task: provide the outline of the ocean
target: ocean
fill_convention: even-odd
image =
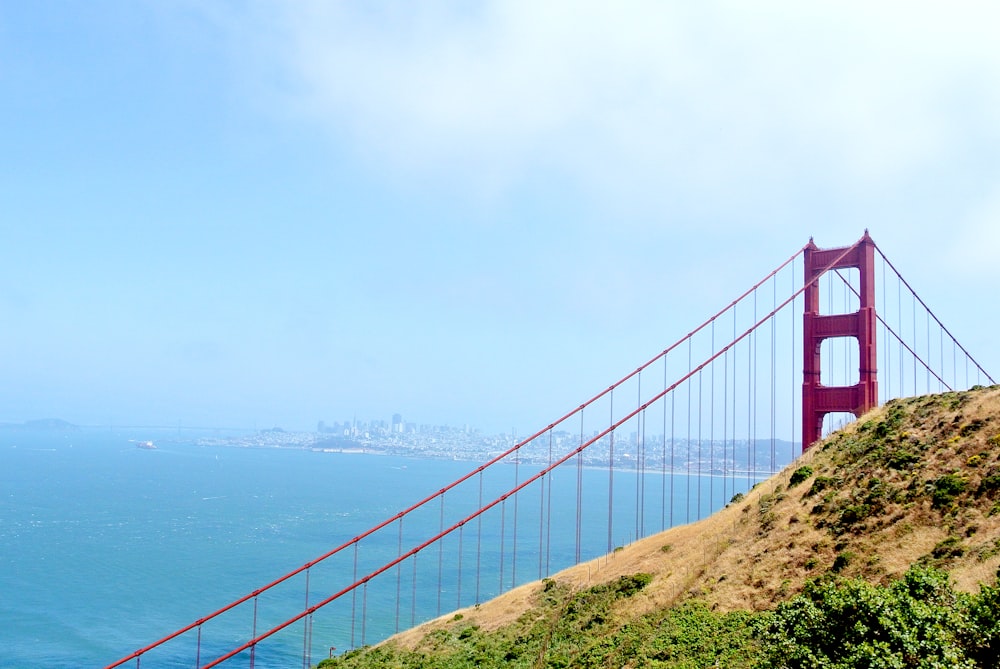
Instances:
[[[0,667],[103,667],[192,622],[342,544],[478,467],[474,462],[293,449],[205,446],[199,440],[219,433],[94,428],[74,430],[0,429]],[[291,626],[255,651],[256,668],[300,666],[365,643],[372,643],[412,624],[493,597],[503,589],[553,573],[580,558],[588,559],[669,525],[691,520],[692,498],[704,516],[753,482],[713,478],[620,472],[614,476],[614,503],[609,505],[607,470],[572,467],[504,502],[432,546],[320,610],[310,621]],[[200,642],[193,632],[142,659],[142,667],[189,667],[212,658],[244,639],[327,597],[494,498],[539,469],[519,464],[501,466],[496,474],[478,475],[401,523],[397,522],[265,595],[205,625]],[[582,522],[575,522],[578,485],[583,486]],[[222,666],[248,666],[247,652]],[[140,440],[154,440],[155,451],[135,447]],[[668,515],[667,496],[675,501]]]

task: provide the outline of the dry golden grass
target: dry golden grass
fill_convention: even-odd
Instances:
[[[698,598],[718,610],[767,609],[801,591],[807,580],[831,571],[839,555],[849,559],[839,573],[882,583],[903,574],[912,564],[924,560],[948,570],[957,587],[970,592],[995,578],[1000,561],[1000,506],[990,494],[975,494],[983,478],[1000,474],[1000,387],[893,401],[809,450],[786,470],[756,487],[742,500],[701,521],[671,529],[553,576],[555,580],[579,589],[640,572],[652,574],[655,579],[639,594],[624,601],[618,615],[626,618]],[[494,631],[530,611],[543,583],[527,584],[479,606],[457,611],[392,638],[392,642],[414,649],[431,629],[452,624],[456,613],[462,613],[461,623]],[[955,474],[967,481],[967,492],[952,505],[935,508],[929,490],[945,474]],[[847,515],[872,499],[871,490],[885,491],[868,515],[849,523]],[[810,496],[809,492],[818,476],[836,477],[837,485]],[[808,464],[815,473],[805,481],[789,488],[791,473]],[[893,454],[917,458],[903,466],[886,466]],[[871,435],[880,431],[888,433],[876,441]]]

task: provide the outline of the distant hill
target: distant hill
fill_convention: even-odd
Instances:
[[[669,530],[539,582],[527,584],[480,606],[464,609],[401,634],[375,648],[357,651],[323,665],[342,667],[482,666],[492,647],[506,656],[494,666],[652,666],[663,667],[754,666],[764,622],[777,619],[769,611],[810,607],[825,585],[883,594],[847,597],[851,608],[858,598],[902,597],[902,590],[927,587],[917,600],[937,602],[931,614],[947,618],[951,609],[993,631],[973,637],[954,631],[955,622],[912,623],[937,625],[948,642],[973,644],[985,659],[977,664],[970,659],[935,666],[1000,666],[1000,594],[987,588],[978,600],[981,584],[994,585],[1000,564],[1000,386],[892,401],[808,450],[796,463],[706,520]],[[933,666],[917,661],[933,652],[926,649],[901,652],[914,661],[898,666]],[[586,609],[585,622],[565,626]],[[928,586],[940,574],[945,585]],[[630,643],[637,644],[630,655],[622,649]]]
[[[13,423],[0,423],[0,429],[33,430],[59,430],[68,431],[81,429],[76,425],[60,419],[49,418],[32,420],[17,424]]]

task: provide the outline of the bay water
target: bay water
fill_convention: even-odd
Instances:
[[[206,446],[201,433],[174,430],[88,428],[72,430],[0,429],[0,667],[102,667],[186,625],[344,543],[475,469],[475,462],[294,449]],[[692,477],[677,475],[618,481],[613,505],[605,492],[577,497],[577,490],[599,491],[606,487],[607,470],[575,468],[536,492],[509,499],[364,586],[344,596],[255,651],[254,667],[313,665],[329,653],[376,641],[412,624],[493,597],[504,589],[545,575],[666,526],[689,520],[692,494],[699,496],[699,514],[706,515],[753,482],[692,487]],[[442,530],[536,471],[519,464],[486,480],[480,474],[446,496],[447,503],[435,502],[283,585],[206,625],[204,639],[190,634],[141,659],[143,667],[188,667],[207,660],[330,595]],[[223,666],[249,666],[246,652]],[[157,449],[136,448],[144,440],[154,440]],[[575,521],[578,502],[585,521]],[[673,504],[667,516],[668,491]]]

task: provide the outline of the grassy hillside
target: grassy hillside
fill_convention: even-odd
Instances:
[[[893,629],[875,636],[932,637],[970,649],[990,648],[996,593],[979,585],[995,583],[1000,559],[1000,387],[892,401],[816,446],[786,470],[706,520],[663,532],[603,557],[401,634],[376,648],[360,650],[328,664],[336,667],[596,666],[729,667],[756,666],[796,631],[781,626],[808,613],[814,623],[830,615],[859,615],[857,601],[869,601],[879,612],[894,607],[907,611]],[[997,666],[963,660],[942,650],[943,666]],[[786,666],[855,666],[793,663],[788,657],[770,659]],[[934,656],[935,650],[906,650],[914,658]],[[933,633],[909,630],[910,625],[931,625]],[[974,635],[967,626],[978,620]]]

